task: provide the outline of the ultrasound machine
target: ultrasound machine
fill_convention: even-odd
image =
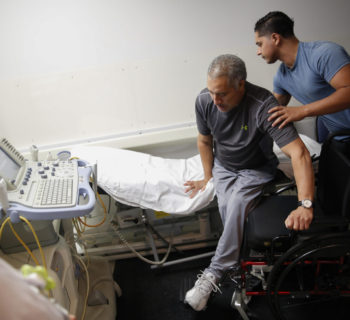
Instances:
[[[4,137],[0,142],[0,202],[3,210],[12,222],[19,222],[19,215],[31,220],[49,220],[69,218],[86,215],[94,209],[95,201],[95,196],[89,184],[89,180],[91,172],[91,167],[87,167],[83,161],[72,160],[58,161],[60,160],[44,161],[35,161],[25,160],[24,156],[13,147]],[[80,203],[80,196],[89,200],[83,204]]]

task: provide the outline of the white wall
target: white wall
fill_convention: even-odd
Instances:
[[[197,94],[205,85],[206,69],[212,58],[221,53],[236,53],[246,61],[249,81],[272,89],[272,78],[278,65],[268,65],[256,55],[253,29],[256,21],[271,10],[282,10],[295,19],[295,31],[300,40],[330,40],[338,42],[350,52],[349,21],[350,1],[346,0],[284,0],[237,1],[233,0],[147,0],[0,0],[0,136],[5,136],[21,150],[33,144],[46,148],[77,142],[97,141],[118,138],[122,140],[142,135],[144,143],[160,140],[194,136],[194,101]]]

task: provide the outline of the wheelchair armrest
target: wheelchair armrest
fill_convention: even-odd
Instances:
[[[282,193],[288,190],[296,188],[296,186],[295,181],[289,181],[291,182],[284,184],[286,185],[280,186],[276,186],[276,191],[272,194],[270,195],[277,195]]]
[[[285,191],[293,188],[296,186],[295,181],[288,178],[282,171],[278,169],[276,173],[275,178],[264,186],[263,190],[263,194],[266,195],[272,196],[273,195],[277,195]]]

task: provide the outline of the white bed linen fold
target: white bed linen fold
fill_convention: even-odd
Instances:
[[[206,206],[213,200],[215,193],[212,181],[209,181],[205,190],[199,193],[192,199],[185,192],[185,188],[184,183],[189,180],[199,180],[203,178],[203,171],[199,155],[186,159],[169,159],[153,156],[143,153],[120,149],[104,147],[76,147],[71,150],[72,156],[78,157],[92,164],[97,163],[97,167],[98,185],[117,201],[129,205],[161,211],[171,214],[190,214]]]

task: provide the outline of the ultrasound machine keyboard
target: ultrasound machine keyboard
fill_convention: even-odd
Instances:
[[[59,179],[41,180],[38,188],[37,195],[38,200],[41,200],[41,206],[54,205],[68,205],[72,204],[72,197],[73,179]]]
[[[19,203],[35,208],[61,208],[75,206],[77,202],[78,192],[78,186],[79,180],[77,162],[75,161],[55,161],[35,162],[27,161],[26,164],[23,177],[18,186],[17,191],[9,194],[9,197],[11,201]]]

